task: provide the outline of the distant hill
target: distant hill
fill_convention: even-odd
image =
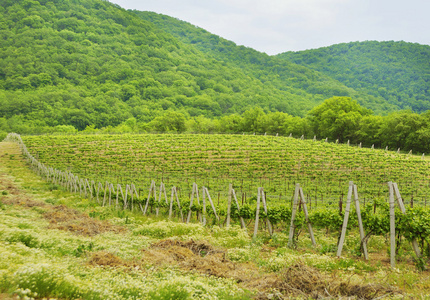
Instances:
[[[296,52],[285,52],[276,57],[311,68],[335,79],[355,90],[377,97],[382,97],[389,103],[404,109],[411,109],[416,112],[420,112],[430,109],[430,46],[403,42],[385,42],[368,41],[364,42],[355,42],[335,45],[318,49]]]
[[[164,15],[151,12],[132,11],[143,19],[151,22],[160,28],[173,35],[184,43],[194,46],[201,51],[220,61],[226,62],[231,66],[240,68],[247,74],[257,79],[266,84],[274,85],[277,89],[290,91],[296,95],[311,94],[318,99],[322,98],[326,99],[335,96],[348,96],[354,98],[363,106],[371,109],[379,114],[386,114],[391,111],[401,109],[397,104],[389,103],[382,97],[375,94],[370,94],[366,91],[357,91],[353,88],[347,86],[337,78],[333,78],[332,74],[326,74],[312,69],[307,66],[301,66],[282,57],[271,56],[243,46],[237,46],[235,43],[222,38],[192,24]]]

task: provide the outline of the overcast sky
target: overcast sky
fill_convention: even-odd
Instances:
[[[411,42],[430,45],[430,0],[109,0],[125,8],[157,12],[183,20],[207,30],[212,33],[234,42],[239,45],[243,45],[271,55],[288,51],[295,51],[322,47],[345,42],[370,40],[385,41],[393,40]]]

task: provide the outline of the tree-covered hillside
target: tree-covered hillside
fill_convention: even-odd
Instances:
[[[420,112],[430,109],[430,46],[403,42],[384,42],[368,41],[339,44],[328,47],[298,52],[288,52],[278,55],[278,57],[316,70],[336,79],[349,87],[361,92],[386,99],[390,104],[398,106],[403,109],[410,108],[416,112]]]
[[[25,132],[28,127],[39,128],[70,124],[80,130],[91,124],[96,127],[115,126],[132,117],[145,123],[168,110],[178,111],[189,117],[201,115],[212,118],[227,114],[240,113],[251,107],[259,106],[268,111],[281,111],[296,115],[303,115],[311,108],[325,99],[323,95],[291,87],[281,89],[269,82],[251,76],[241,68],[229,65],[199,51],[194,46],[185,44],[148,21],[143,20],[134,14],[106,1],[96,0],[40,1],[26,0],[15,1],[0,0],[0,44],[0,124],[2,130]],[[291,81],[300,80],[297,76],[291,75]],[[301,70],[307,69],[297,66]]]
[[[227,62],[229,66],[241,68],[248,75],[258,79],[262,82],[276,87],[277,89],[290,91],[300,96],[303,92],[312,94],[325,99],[335,96],[345,96],[352,97],[365,107],[371,109],[379,114],[386,114],[391,111],[400,109],[397,105],[392,103],[390,104],[382,97],[374,93],[362,92],[358,92],[352,88],[348,87],[337,78],[333,78],[332,74],[324,74],[307,67],[289,61],[276,56],[271,56],[243,46],[237,46],[234,42],[226,40],[203,29],[186,22],[164,15],[150,12],[132,11],[142,18],[155,24],[160,28],[173,35],[184,43],[193,45],[201,51],[220,61]],[[299,112],[288,111],[290,113],[301,115]]]
[[[107,130],[158,131],[237,132],[245,131],[280,132],[279,128],[291,132],[309,132],[308,119],[303,118],[315,107],[332,97],[346,97],[355,101],[364,108],[373,110],[376,115],[386,115],[403,107],[411,107],[418,112],[428,107],[429,47],[413,44],[394,44],[399,50],[390,56],[391,62],[383,64],[364,56],[356,67],[340,55],[332,56],[320,71],[315,65],[302,66],[306,60],[297,58],[301,53],[272,56],[233,43],[188,23],[166,16],[148,12],[127,11],[105,0],[61,0],[57,1],[39,0],[0,0],[0,132],[39,133],[103,128]],[[380,80],[357,73],[362,67],[368,74],[383,65],[388,71],[382,74],[392,74]],[[356,48],[361,45],[367,50],[367,44],[353,43],[310,52],[321,58],[327,49]],[[375,43],[374,57],[380,57],[382,48],[393,43]],[[348,76],[341,75],[345,65],[350,65]],[[264,115],[273,122],[262,122],[260,116]],[[246,120],[254,118],[256,123],[251,127]]]

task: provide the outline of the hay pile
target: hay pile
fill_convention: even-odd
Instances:
[[[380,297],[389,296],[400,292],[392,287],[379,284],[354,284],[340,279],[333,276],[324,275],[316,269],[305,265],[301,263],[298,263],[282,271],[279,275],[279,279],[273,288],[286,295],[294,295],[306,297],[310,297],[314,299],[326,299],[343,297],[347,297],[350,299],[374,299]]]
[[[99,251],[92,254],[88,262],[89,265],[96,266],[100,266],[119,267],[130,267],[134,266],[133,264],[118,257],[111,253],[104,251]]]
[[[185,241],[166,239],[152,244],[150,248],[143,250],[142,262],[161,267],[176,266],[184,270],[212,276],[234,279],[243,288],[256,291],[255,299],[271,299],[275,296],[280,299],[296,297],[319,299],[326,299],[344,297],[351,299],[372,299],[399,293],[399,291],[391,287],[377,284],[353,284],[332,276],[324,275],[318,270],[299,262],[277,273],[268,273],[251,263],[238,263],[230,261],[226,256],[226,250],[217,248],[205,242]]]
[[[111,231],[117,233],[124,232],[126,229],[122,227],[113,225],[106,221],[102,221],[90,218],[89,216],[78,211],[70,208],[64,205],[57,205],[45,213],[44,216],[50,222],[49,229],[55,229],[64,230],[72,232],[76,234],[87,236],[93,236],[105,232]]]

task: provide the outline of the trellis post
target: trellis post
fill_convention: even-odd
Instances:
[[[401,196],[396,182],[388,182],[389,189],[390,211],[390,257],[391,267],[395,269],[395,253],[396,249],[395,238],[395,214],[394,207],[395,203],[394,196],[396,199],[402,214],[406,214],[406,210]],[[412,247],[417,257],[421,259],[421,254],[418,243],[417,243],[416,239],[412,239]]]
[[[288,246],[292,248],[295,230],[295,226],[294,222],[296,217],[298,205],[299,201],[303,206],[303,210],[305,215],[305,218],[312,243],[314,247],[316,246],[316,242],[314,236],[313,231],[309,217],[305,199],[302,188],[301,189],[300,184],[297,183],[296,185],[293,203],[293,207],[290,226],[289,233]]]

